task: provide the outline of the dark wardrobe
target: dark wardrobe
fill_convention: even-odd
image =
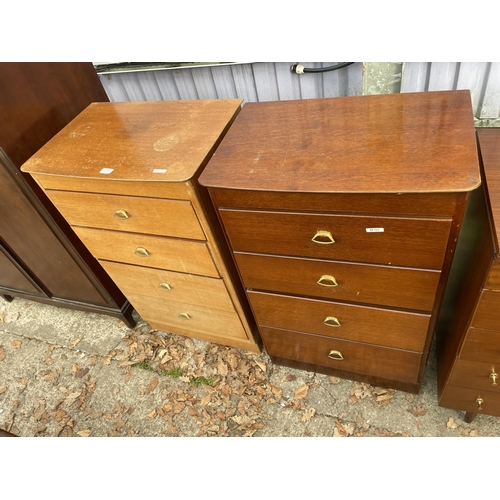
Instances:
[[[32,178],[19,170],[22,164],[92,102],[109,101],[92,63],[38,63],[0,63],[0,295],[10,301],[16,296],[53,305],[116,316],[132,327],[135,323],[132,317],[132,307],[96,260],[84,246]]]

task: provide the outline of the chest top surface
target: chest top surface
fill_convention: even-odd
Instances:
[[[206,186],[234,189],[293,192],[356,193],[453,192],[472,190],[480,184],[480,177],[470,92],[465,90],[316,99],[292,101],[249,103],[245,105],[200,177],[200,183]]]
[[[223,100],[173,101],[106,103],[92,103],[23,165],[22,170],[32,173],[69,176],[89,179],[155,181],[179,182],[189,180],[210,155],[222,135],[240,109],[241,99]]]
[[[496,238],[496,244],[498,249],[499,234],[500,230],[500,129],[496,128],[484,128],[477,131],[485,177],[485,183],[491,209],[491,213],[494,225],[493,233]]]

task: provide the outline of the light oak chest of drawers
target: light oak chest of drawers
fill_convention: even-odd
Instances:
[[[438,377],[439,406],[466,411],[465,420],[471,422],[477,413],[500,416],[500,263],[498,257],[499,250],[500,206],[500,129],[478,129],[477,133],[481,162],[482,185],[472,194],[466,213],[457,247],[457,253],[451,270],[450,283],[446,291],[442,315],[437,329]]]
[[[202,174],[199,182],[208,188],[229,243],[267,350],[276,363],[373,383],[413,392],[419,391],[468,195],[480,182],[471,103],[468,91],[454,91],[246,104]]]
[[[232,100],[111,103],[94,103],[87,108],[45,146],[24,164],[23,171],[30,173],[143,318],[154,328],[248,350],[260,352],[258,336],[248,304],[223,238],[206,190],[197,183],[198,176],[241,108],[241,100]]]

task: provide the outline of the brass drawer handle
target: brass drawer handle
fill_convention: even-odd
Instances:
[[[483,407],[482,409],[482,403],[484,402],[482,398],[480,397],[479,396],[476,400],[476,401],[478,405],[478,411],[482,411]]]
[[[334,287],[338,286],[338,284],[336,280],[333,276],[327,275],[322,275],[317,282],[319,285],[327,287]]]
[[[137,247],[134,252],[134,254],[141,257],[145,257],[149,256],[149,254],[148,252],[145,248],[141,247]]]
[[[181,313],[177,316],[181,319],[185,320],[189,320],[191,316],[187,313]]]
[[[339,351],[333,350],[332,349],[328,355],[329,358],[335,360],[342,360],[344,359],[342,353]]]
[[[331,244],[335,243],[335,241],[331,233],[331,232],[323,230],[318,230],[311,240],[312,241],[318,244]],[[320,239],[318,238],[323,238],[327,240],[327,241]]]
[[[340,321],[335,317],[326,317],[323,322],[326,326],[336,327],[340,327],[341,325]]]
[[[128,213],[124,210],[123,209],[119,209],[115,211],[113,215],[114,217],[115,218],[119,220],[125,220],[129,218],[129,217]]]
[[[489,378],[493,379],[492,386],[497,386],[496,378],[497,380],[498,376],[498,374],[496,374],[494,370],[493,368],[491,375],[490,373]]]
[[[165,282],[163,282],[158,285],[158,288],[165,290],[172,290],[172,289],[171,285]]]

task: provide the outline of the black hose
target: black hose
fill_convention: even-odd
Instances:
[[[319,73],[331,71],[340,69],[348,66],[354,64],[354,62],[345,62],[332,66],[331,66],[320,68],[303,68],[302,71],[304,73]],[[291,66],[290,71],[291,69],[291,72],[297,73],[297,67],[300,65],[296,64]]]

